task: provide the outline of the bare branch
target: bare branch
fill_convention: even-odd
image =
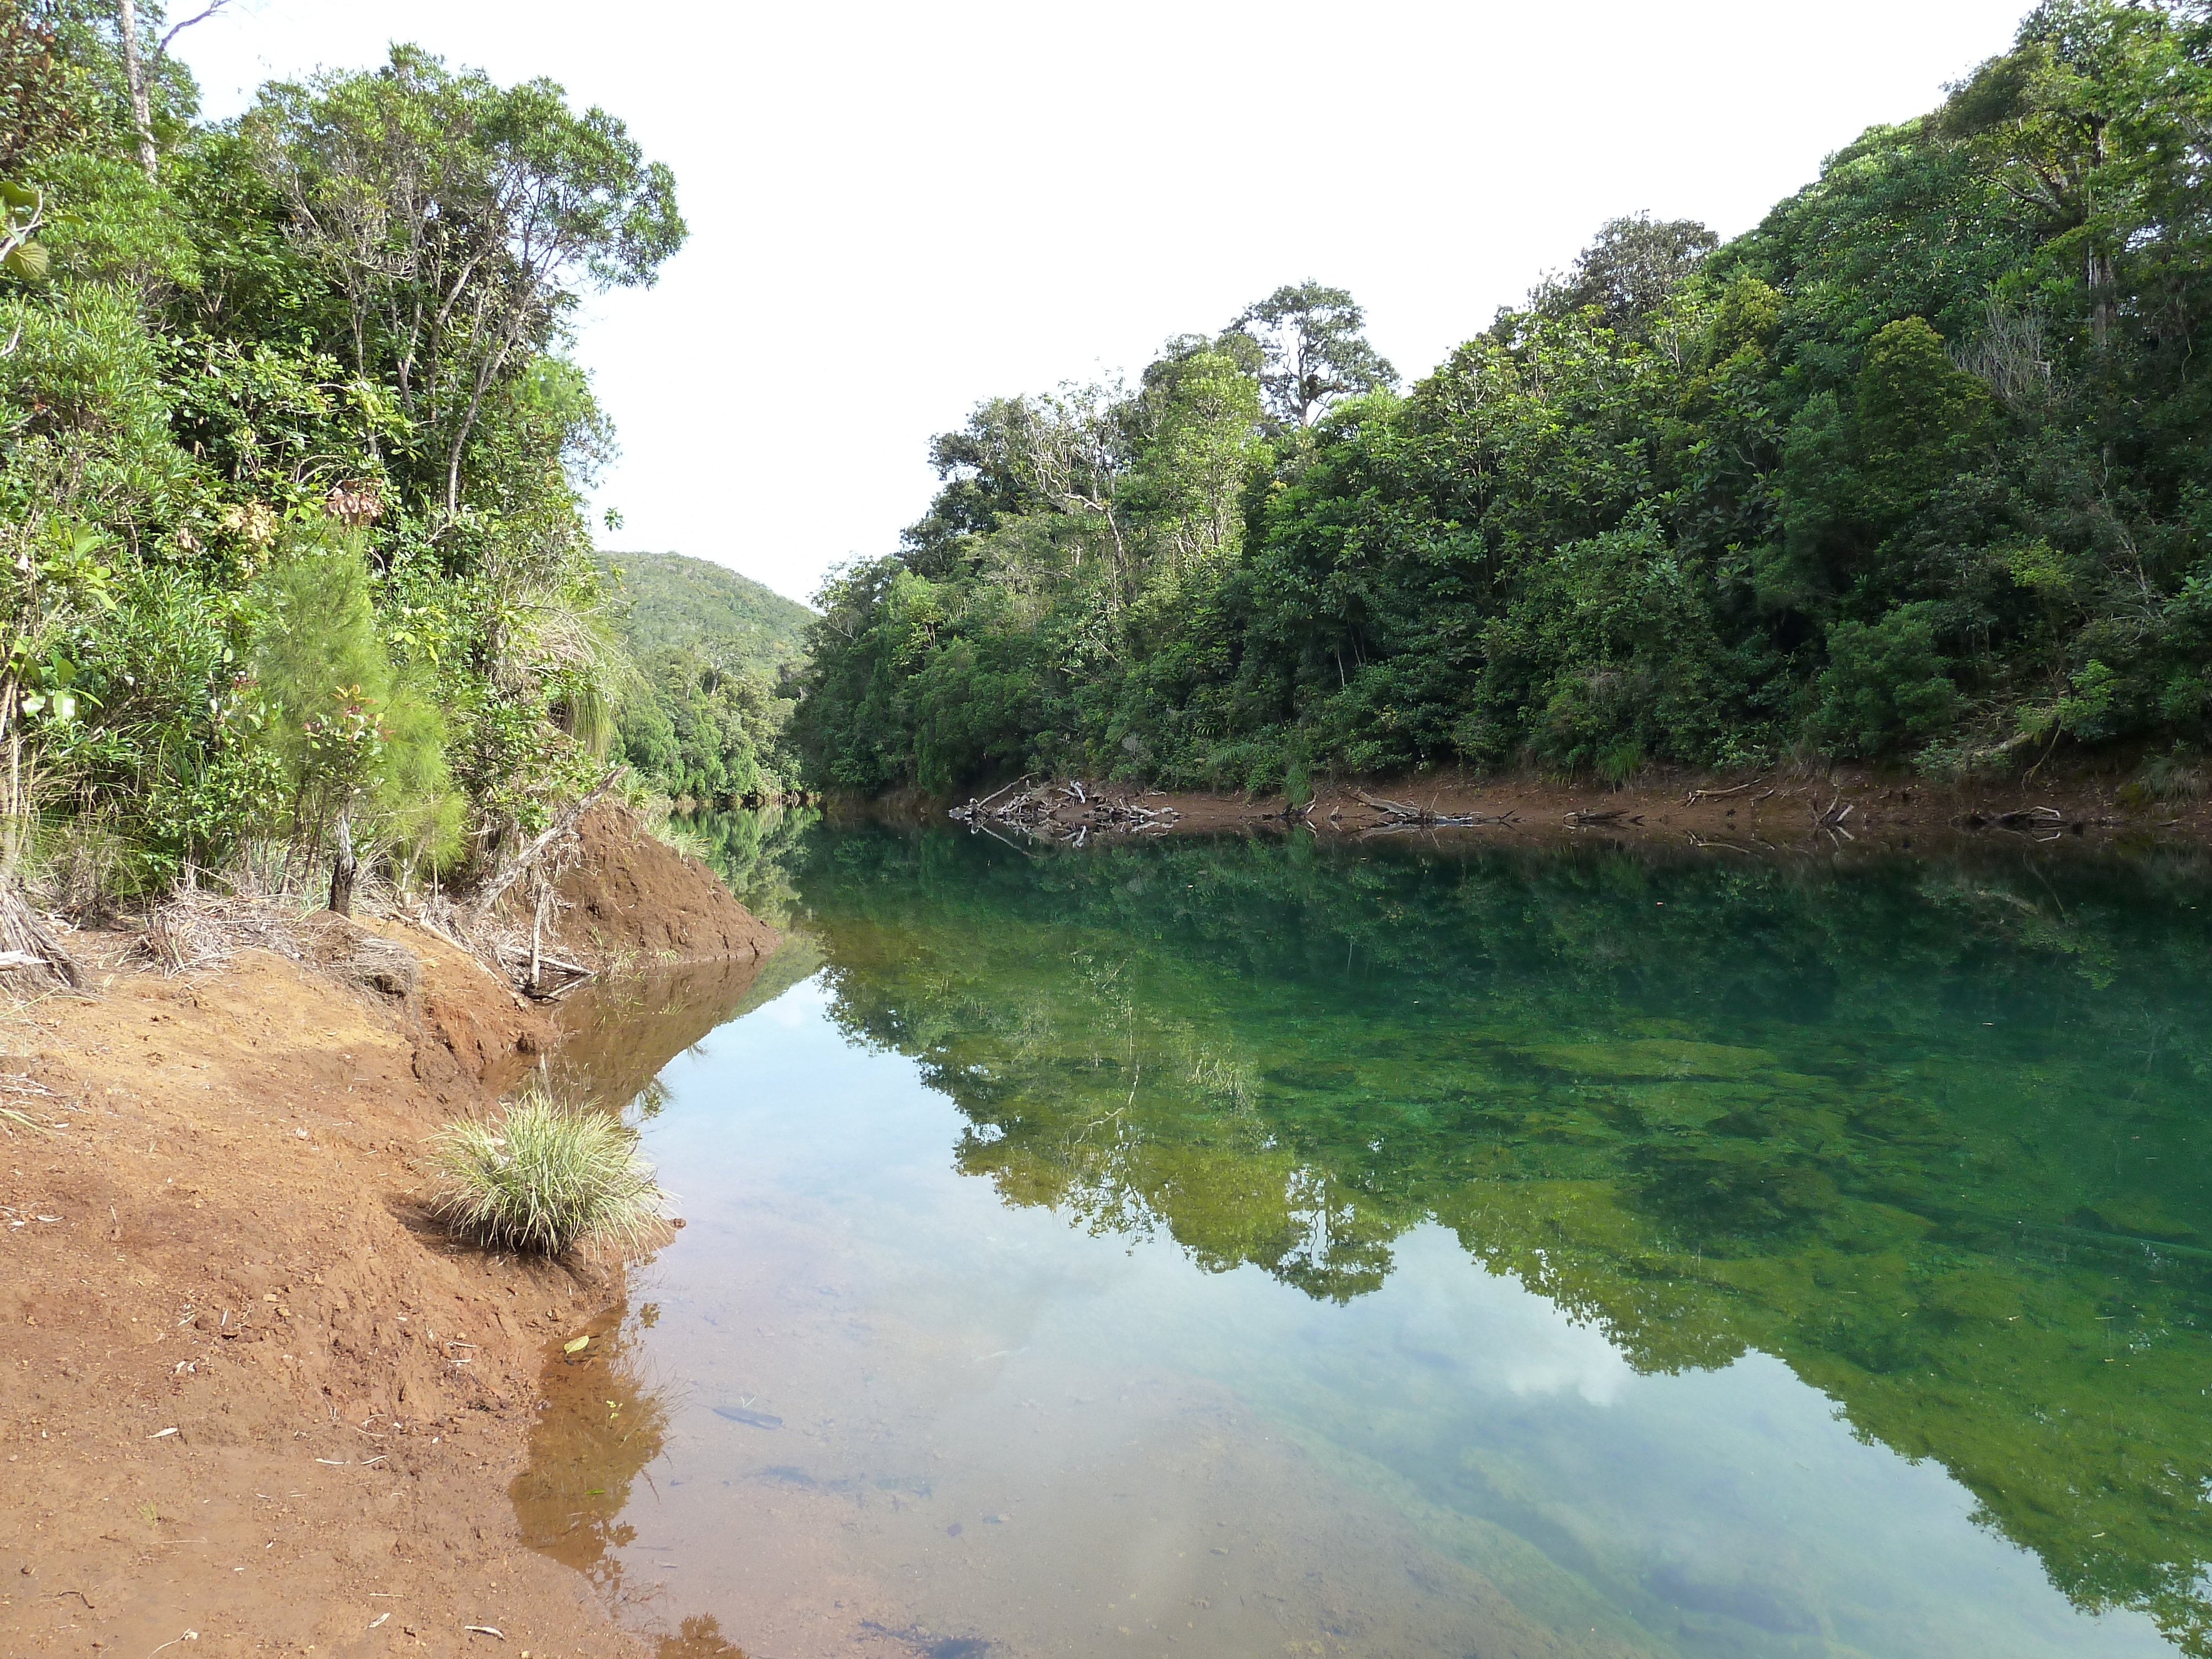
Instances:
[[[170,45],[179,33],[222,12],[230,4],[230,0],[213,0],[197,14],[173,25],[161,39],[155,48],[156,59],[167,55]]]

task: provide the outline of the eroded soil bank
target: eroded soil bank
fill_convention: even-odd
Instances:
[[[2076,773],[1982,785],[1944,785],[1856,769],[1733,775],[1652,773],[1620,788],[1593,780],[1562,781],[1532,776],[1477,776],[1452,771],[1355,783],[1316,781],[1310,804],[1297,809],[1282,794],[1150,791],[1129,786],[1085,784],[1094,800],[1172,811],[1171,832],[1200,833],[1307,824],[1322,835],[1398,834],[1422,827],[1376,805],[1386,801],[1443,817],[1474,815],[1486,821],[1459,832],[1509,843],[1548,842],[1591,832],[1744,848],[1858,842],[1903,850],[1971,836],[2067,836],[2087,842],[2166,838],[2212,843],[2212,797],[2157,801],[2130,790],[2122,776]],[[890,815],[941,821],[951,802],[909,794],[882,803]],[[1052,822],[1072,832],[1097,816],[1080,802],[1062,799],[1053,803]]]
[[[425,1215],[421,1139],[454,1115],[485,1107],[559,1044],[555,1023],[471,957],[419,928],[322,916],[301,926],[297,957],[241,948],[222,968],[169,976],[154,969],[130,933],[75,937],[97,994],[45,999],[0,1022],[0,1653],[25,1654],[244,1653],[599,1655],[650,1650],[609,1628],[584,1579],[520,1544],[507,1486],[522,1468],[545,1366],[623,1294],[619,1265],[524,1261],[454,1246]],[[588,841],[593,858],[566,884],[600,951],[635,960],[713,959],[707,1003],[740,997],[776,939],[695,863],[605,820]],[[699,1033],[664,1024],[672,1054]]]

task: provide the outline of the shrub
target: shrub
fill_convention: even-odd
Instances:
[[[534,1091],[511,1105],[500,1122],[466,1119],[449,1125],[434,1138],[432,1160],[438,1183],[433,1207],[454,1233],[488,1247],[557,1255],[580,1243],[600,1243],[633,1249],[652,1236],[666,1195],[657,1184],[654,1170],[637,1156],[637,1133],[616,1117],[592,1109],[566,1107]]]
[[[1872,623],[1839,622],[1828,633],[1830,664],[1814,684],[1818,701],[1810,720],[1814,733],[1832,753],[1846,758],[1875,756],[1904,740],[1937,739],[1964,714],[1966,702],[1948,673],[1949,663],[1938,648],[1937,605],[1923,601],[1900,606]]]

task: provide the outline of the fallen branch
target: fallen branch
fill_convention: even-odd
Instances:
[[[1684,805],[1694,805],[1702,800],[1721,799],[1735,795],[1755,787],[1765,780],[1762,777],[1729,788],[1717,790],[1692,787],[1685,797]]]
[[[550,825],[478,890],[466,914],[471,921],[483,920],[493,906],[544,852],[573,832],[583,816],[600,800],[629,769],[618,764],[587,794],[562,810]]]

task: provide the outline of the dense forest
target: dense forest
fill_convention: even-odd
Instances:
[[[2197,793],[2212,690],[2212,410],[2194,353],[2212,323],[2212,9],[2197,3],[2050,0],[1926,117],[1867,131],[1750,232],[1725,243],[1698,223],[1625,216],[1407,392],[1369,343],[1352,296],[1313,283],[1281,289],[1213,332],[1172,338],[1135,383],[1079,386],[987,402],[931,449],[944,488],[894,555],[847,567],[825,588],[794,732],[817,781],[850,789],[951,789],[1034,768],[1302,793],[1316,772],[1528,766],[1621,781],[1656,763],[1711,768],[1850,758],[1959,780],[2109,757],[2152,794]]]
[[[0,21],[6,104],[0,138],[0,531],[6,635],[0,672],[8,881],[52,907],[81,906],[210,873],[300,889],[325,864],[407,884],[494,858],[609,770],[616,698],[629,672],[611,629],[579,493],[611,449],[611,431],[568,349],[576,304],[595,289],[647,284],[686,236],[668,170],[644,158],[620,121],[541,81],[507,88],[405,46],[377,69],[270,84],[237,120],[203,123],[158,4],[29,0]]]
[[[811,611],[724,566],[672,553],[601,554],[599,562],[613,592],[611,610],[616,633],[635,671],[615,707],[621,756],[674,800],[708,804],[773,798],[785,793],[799,770],[783,740],[793,705],[777,691],[781,672],[802,662]]]

